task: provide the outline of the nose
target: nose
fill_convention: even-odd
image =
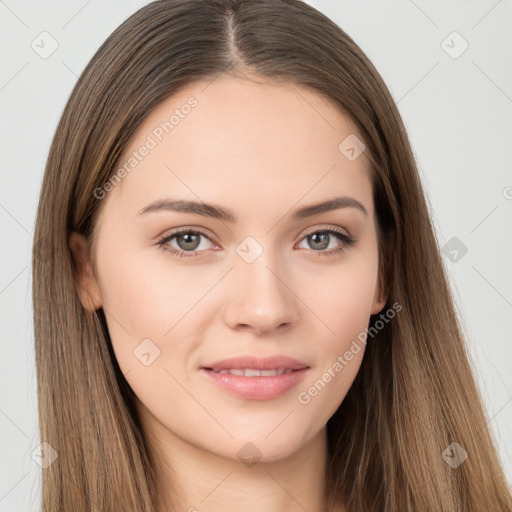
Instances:
[[[296,324],[299,317],[298,298],[293,292],[293,284],[289,272],[285,272],[282,265],[277,265],[275,258],[271,257],[270,251],[264,251],[255,262],[249,263],[241,259],[237,260],[230,277],[228,292],[227,305],[224,311],[226,325],[235,330],[248,330],[258,334],[265,334],[278,329],[282,330]]]

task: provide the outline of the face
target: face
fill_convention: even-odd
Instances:
[[[117,182],[107,183],[97,194],[102,202],[94,245],[88,250],[83,237],[74,233],[69,244],[76,258],[86,258],[78,289],[84,308],[104,308],[116,359],[138,399],[138,407],[146,428],[163,443],[178,439],[201,450],[236,460],[251,442],[263,460],[277,460],[290,455],[318,434],[343,400],[356,375],[364,353],[364,343],[353,344],[369,324],[370,315],[380,312],[386,302],[378,285],[378,252],[369,163],[364,152],[354,159],[355,126],[332,102],[305,88],[231,78],[191,85],[157,107],[140,127],[121,156]],[[334,208],[308,210],[304,208],[344,197]]]

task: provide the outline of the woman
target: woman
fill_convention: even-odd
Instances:
[[[492,442],[459,327],[410,144],[393,98],[372,64],[347,34],[315,9],[297,0],[162,0],[148,4],[128,19],[104,42],[82,74],[64,110],[50,150],[41,193],[34,241],[33,294],[41,437],[51,457],[43,473],[43,511],[87,511],[265,510],[400,511],[512,510],[512,498]]]

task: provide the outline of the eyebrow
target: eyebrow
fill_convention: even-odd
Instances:
[[[151,203],[139,211],[137,215],[140,215],[153,212],[168,211],[172,211],[184,213],[190,213],[212,218],[231,223],[236,223],[238,218],[232,210],[218,205],[188,200],[174,199],[167,198],[157,200]],[[366,216],[368,216],[368,212],[364,205],[354,198],[346,196],[342,196],[318,203],[309,205],[296,210],[293,215],[293,220],[299,220],[323,213],[339,209],[351,207],[359,210]]]

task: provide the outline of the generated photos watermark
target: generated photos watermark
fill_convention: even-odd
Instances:
[[[316,380],[309,388],[298,393],[297,398],[300,404],[306,405],[324,389],[329,382],[337,376],[362,349],[366,345],[369,334],[372,338],[380,331],[396,316],[397,312],[402,311],[402,305],[396,301],[392,306],[379,316],[379,320],[376,321],[374,325],[360,332],[352,342],[349,349],[345,351],[342,355],[338,355],[336,359],[326,370],[319,379]]]
[[[133,151],[127,159],[109,179],[100,187],[95,188],[93,194],[96,199],[101,200],[123,180],[133,169],[137,167],[142,160],[163,140],[166,135],[172,132],[198,104],[197,98],[189,97],[186,102],[178,108],[174,109],[173,113],[168,120],[162,122],[153,129],[139,148]]]

